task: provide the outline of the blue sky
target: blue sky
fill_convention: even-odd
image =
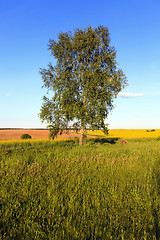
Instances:
[[[38,116],[42,102],[42,98],[46,91],[41,88],[42,82],[39,70],[42,67],[46,67],[49,62],[55,63],[53,58],[47,48],[48,40],[52,39],[56,40],[59,32],[72,31],[77,27],[82,28],[87,28],[90,24],[93,28],[102,25],[108,27],[111,37],[111,44],[117,49],[117,59],[120,68],[122,68],[128,79],[128,86],[119,95],[114,102],[115,107],[106,120],[109,124],[109,129],[118,128],[160,128],[160,113],[159,109],[160,99],[160,0],[114,0],[110,1],[106,0],[92,0],[84,1],[62,0],[56,1],[52,0],[0,0],[0,128],[35,128],[46,127],[41,122]]]

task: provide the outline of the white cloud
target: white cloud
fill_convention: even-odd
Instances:
[[[127,98],[134,97],[140,97],[145,95],[141,93],[132,93],[128,92],[124,93],[122,92],[118,94],[118,96]]]

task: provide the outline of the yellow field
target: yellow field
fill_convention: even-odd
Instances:
[[[151,129],[111,129],[110,131],[109,129],[109,134],[108,136],[104,135],[103,131],[99,130],[91,131],[87,131],[87,134],[92,135],[99,136],[110,137],[114,137],[126,139],[143,138],[156,138],[160,136],[160,129],[155,129],[155,131],[151,131]]]
[[[32,143],[36,142],[35,143],[41,142],[39,143],[45,143],[53,141],[56,142],[68,141],[71,139],[67,138],[64,138],[60,139],[53,139],[55,140],[47,139],[20,139],[4,140],[0,140],[0,145],[3,144],[7,144],[5,143],[10,144],[10,143],[12,144],[21,143],[25,143],[27,142]]]

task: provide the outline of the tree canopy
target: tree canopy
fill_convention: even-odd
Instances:
[[[123,69],[118,69],[116,59],[116,51],[114,47],[110,45],[110,35],[107,27],[100,26],[94,29],[90,26],[85,29],[75,29],[73,33],[69,32],[62,32],[58,34],[58,40],[49,40],[49,49],[56,62],[54,66],[50,62],[47,68],[41,68],[40,72],[44,83],[44,87],[53,94],[51,98],[45,97],[41,108],[40,115],[42,122],[47,122],[53,131],[55,135],[60,131],[64,130],[68,125],[68,121],[78,121],[81,128],[81,133],[80,144],[83,144],[83,137],[84,129],[88,126],[92,129],[107,129],[104,121],[113,107],[113,101],[117,96],[120,91],[124,88],[127,83],[126,77],[122,70]]]

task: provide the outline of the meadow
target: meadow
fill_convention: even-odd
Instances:
[[[1,180],[0,203],[1,214],[0,217],[0,239],[69,239],[73,240],[94,239],[160,239],[160,139],[158,136],[153,138],[134,138],[124,141],[115,134],[114,137],[106,138],[86,139],[84,146],[79,146],[77,139],[67,140],[22,140],[0,141],[0,162],[1,166],[0,175]],[[153,132],[146,132],[150,134]]]

